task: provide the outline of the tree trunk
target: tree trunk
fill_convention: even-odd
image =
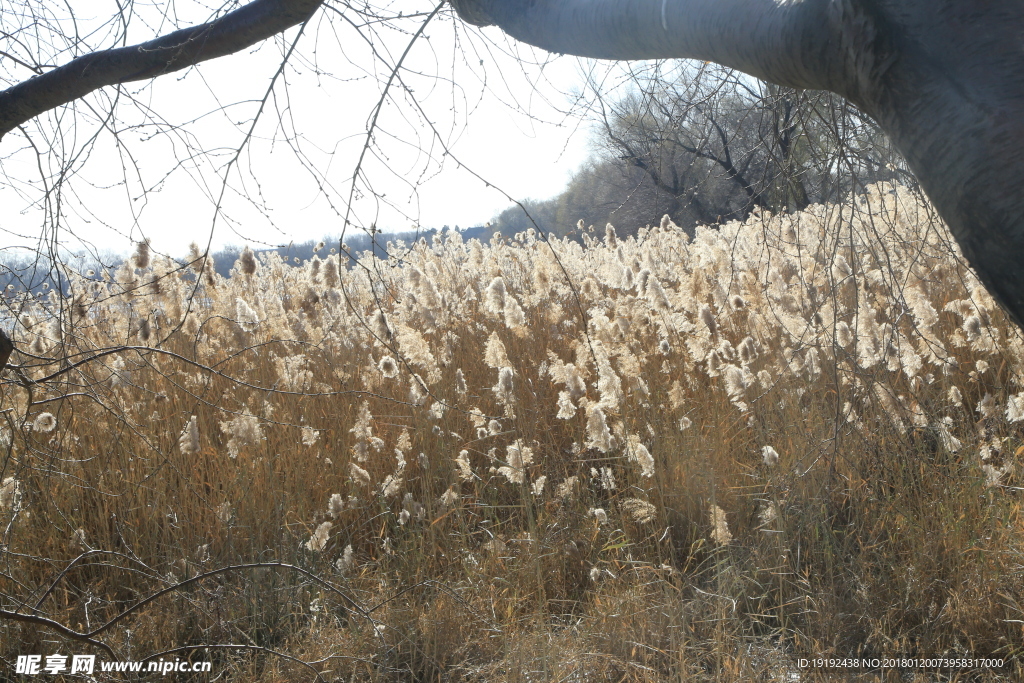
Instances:
[[[948,224],[963,253],[989,291],[1019,326],[1024,325],[1024,198],[1021,187],[1024,176],[1024,60],[1024,2],[984,2],[928,3],[917,1],[885,18],[881,28],[898,50],[898,60],[853,101],[875,118],[904,156],[931,200]]]
[[[495,24],[510,35],[522,41],[555,52],[604,59],[626,60],[686,57],[712,61],[791,87],[824,89],[828,85],[825,58],[830,51],[828,36],[821,28],[828,20],[830,0],[805,0],[798,2],[779,2],[772,0],[555,0],[449,0],[465,21],[479,25]],[[808,60],[808,55],[818,55],[820,59]]]

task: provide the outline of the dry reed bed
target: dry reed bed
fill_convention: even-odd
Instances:
[[[955,253],[945,229],[904,189],[876,186],[855,202],[698,230],[693,240],[667,221],[634,237],[546,243],[529,234],[480,245],[450,233],[430,244],[391,245],[389,262],[364,257],[354,269],[340,269],[335,254],[298,266],[245,253],[228,279],[150,255],[144,246],[122,269],[99,280],[71,274],[70,296],[12,297],[20,372],[7,371],[2,389],[4,455],[0,461],[0,609],[36,614],[86,633],[158,590],[226,566],[281,561],[308,571],[268,566],[219,572],[155,599],[96,637],[136,660],[174,647],[231,644],[249,647],[194,652],[237,681],[311,678],[310,670],[274,652],[309,662],[329,680],[687,680],[775,680],[802,655],[1020,653],[1023,589],[1017,464],[1022,438],[1024,345]],[[0,620],[0,656],[90,650],[38,624]]]

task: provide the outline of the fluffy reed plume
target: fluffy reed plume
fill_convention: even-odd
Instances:
[[[240,297],[237,297],[235,302],[236,306],[235,311],[235,318],[241,328],[247,332],[252,332],[256,330],[260,324],[260,320],[258,315],[247,302]]]
[[[220,423],[220,427],[223,433],[229,437],[227,448],[229,457],[233,459],[238,457],[243,447],[252,447],[263,441],[264,437],[259,419],[254,415],[246,413],[236,416],[230,420]]]
[[[657,508],[652,504],[641,499],[633,498],[626,498],[619,503],[620,510],[634,522],[643,524],[653,522],[657,516]]]
[[[533,462],[533,454],[532,449],[524,445],[519,440],[508,446],[506,460],[507,464],[497,469],[497,473],[503,475],[510,483],[519,484],[523,484],[525,477],[525,468]]]
[[[707,372],[710,377],[718,377],[721,373],[722,361],[717,351],[711,350],[706,357],[706,362]]]
[[[646,447],[641,441],[639,436],[634,434],[629,436],[627,443],[628,456],[630,460],[639,464],[641,471],[641,476],[648,478],[654,477],[655,471],[655,462],[653,457]]]
[[[844,321],[839,321],[836,325],[836,334],[835,339],[838,346],[845,348],[851,344],[853,337],[848,323]]]
[[[308,426],[303,426],[301,433],[301,441],[304,446],[311,446],[316,444],[320,436],[320,432]]]
[[[46,344],[42,336],[37,335],[33,340],[30,349],[31,353],[38,355],[44,355],[47,349]]]
[[[976,315],[972,315],[963,322],[963,328],[969,342],[976,342],[982,336],[982,324],[980,316]]]
[[[499,369],[505,367],[511,367],[511,363],[508,358],[505,346],[498,336],[496,331],[492,331],[489,337],[485,348],[484,361],[490,368]]]
[[[1024,395],[1018,394],[1008,396],[1005,415],[1007,422],[1013,423],[1017,422],[1024,421]]]
[[[412,493],[406,492],[403,498],[402,504],[403,512],[407,514],[407,519],[412,518],[418,521],[424,520],[426,515],[426,508],[414,499]]]
[[[709,509],[709,515],[712,528],[712,539],[720,546],[726,545],[732,542],[733,538],[729,530],[725,512],[717,505],[711,505]]]
[[[464,481],[471,481],[474,477],[474,475],[469,460],[469,450],[461,450],[455,462],[459,469],[459,477]]]
[[[391,474],[386,476],[380,487],[381,495],[385,498],[392,498],[396,496],[400,493],[405,479],[397,472],[395,474]]]
[[[188,455],[197,454],[200,450],[200,437],[197,416],[192,415],[187,423],[179,440],[179,447],[182,453]]]
[[[779,463],[779,454],[772,446],[768,445],[762,447],[762,460],[765,465],[769,467],[773,467]]]
[[[535,480],[531,486],[531,491],[533,495],[538,497],[542,495],[547,481],[547,475],[541,475]]]
[[[332,518],[337,519],[345,511],[345,503],[342,495],[338,493],[333,493],[328,502],[328,512]]]
[[[503,278],[499,276],[494,278],[486,288],[484,292],[484,296],[485,306],[487,310],[496,315],[504,315],[506,306],[506,284]]]
[[[574,401],[586,395],[586,386],[581,376],[579,371],[574,364],[564,363],[556,356],[549,351],[550,364],[546,370],[555,384],[564,384],[569,399]]]
[[[722,372],[725,383],[726,390],[732,400],[735,401],[741,400],[746,391],[748,384],[748,379],[741,368],[735,365],[727,364]]]
[[[335,569],[339,574],[344,575],[348,573],[353,566],[353,558],[354,552],[351,544],[347,544],[341,556],[335,561]]]
[[[701,305],[699,312],[700,319],[712,336],[717,335],[718,326],[715,316],[709,305]]]
[[[132,259],[136,268],[141,270],[149,267],[150,263],[150,247],[148,239],[137,243],[135,255]]]
[[[430,349],[430,344],[421,331],[400,323],[396,328],[395,336],[405,360],[425,373],[428,384],[433,385],[441,380],[441,372],[434,355]]]
[[[993,465],[985,462],[982,466],[982,470],[985,475],[987,487],[996,487],[1001,485],[1004,478],[1011,474],[1014,470],[1012,463],[1007,463],[1001,466]]]
[[[390,356],[383,356],[378,363],[378,369],[384,378],[393,379],[398,375],[399,371],[398,363]]]
[[[574,497],[578,483],[578,478],[576,475],[572,475],[559,484],[556,490],[556,497],[564,501],[569,501]]]
[[[503,367],[499,369],[497,384],[491,388],[499,403],[508,406],[512,404],[514,399],[513,386],[513,378],[514,374],[512,368],[508,367]]]
[[[460,497],[454,485],[452,485],[441,496],[438,501],[439,506],[444,510],[452,509],[458,506],[460,499]]]
[[[304,545],[310,551],[315,552],[319,552],[325,549],[330,537],[330,531],[333,526],[332,522],[326,521],[319,525],[308,541]]]
[[[976,407],[976,412],[983,418],[992,418],[997,412],[995,397],[990,393],[986,393],[978,403]]]
[[[605,241],[607,249],[616,249],[618,245],[617,237],[615,229],[611,223],[607,223],[605,230]]]
[[[844,280],[852,275],[852,269],[845,257],[841,254],[836,254],[833,260],[832,269],[832,274],[836,281],[840,281]]]
[[[621,379],[612,367],[610,359],[605,350],[603,344],[595,345],[598,362],[598,390],[600,397],[599,406],[605,410],[618,411],[624,400],[624,396]]]
[[[595,469],[592,468],[591,473],[592,478],[599,479],[602,489],[608,491],[616,490],[617,486],[613,471],[610,467],[602,467],[599,472]]]
[[[57,427],[57,421],[54,415],[48,412],[43,412],[36,417],[32,424],[32,428],[34,431],[46,433],[52,432]]]
[[[258,266],[254,252],[247,246],[242,252],[237,262],[236,267],[241,274],[250,277],[256,274]]]
[[[390,344],[393,338],[392,330],[387,316],[382,310],[378,310],[373,313],[369,320],[369,328],[371,333],[375,336],[377,340],[385,344]]]
[[[758,356],[757,346],[755,341],[750,336],[746,336],[741,342],[737,348],[738,355],[741,361],[744,365],[748,366],[756,360]]]
[[[204,255],[200,248],[196,242],[192,242],[189,246],[189,251],[188,262],[190,266],[195,273],[199,273],[203,271],[205,266],[205,260]]]
[[[340,285],[340,281],[338,269],[337,256],[330,256],[325,260],[323,268],[323,284],[329,289],[336,289]]]
[[[354,435],[355,442],[352,447],[353,452],[359,462],[364,462],[367,460],[370,441],[373,437],[373,419],[369,409],[369,403],[365,401],[361,404],[357,420],[349,432]]]
[[[407,452],[412,448],[411,435],[408,429],[403,429],[396,442],[396,449],[402,452]]]
[[[504,318],[506,326],[519,337],[526,337],[529,333],[525,313],[517,300],[511,295],[506,295],[504,311]]]
[[[600,407],[595,406],[590,409],[587,424],[587,432],[588,438],[587,447],[596,449],[604,453],[612,449],[612,435],[608,426],[604,412]]]
[[[364,469],[353,463],[349,463],[349,473],[352,480],[359,485],[369,486],[371,482],[370,474]]]
[[[424,404],[429,396],[429,392],[424,381],[418,373],[413,373],[409,381],[409,392],[408,399],[411,404],[419,406]]]
[[[665,291],[662,285],[657,278],[648,271],[642,271],[643,279],[645,286],[645,294],[647,298],[658,312],[667,313],[671,311],[671,304]]]
[[[943,447],[951,453],[958,453],[962,447],[962,441],[952,435],[951,428],[954,427],[954,421],[947,415],[935,426],[940,438]]]
[[[576,407],[572,401],[569,391],[560,391],[557,404],[559,410],[555,418],[566,420],[572,419],[576,413]]]

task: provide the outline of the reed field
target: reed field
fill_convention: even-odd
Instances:
[[[64,292],[6,292],[15,352],[0,384],[0,665],[9,679],[17,654],[92,653],[100,658],[213,660],[212,673],[177,680],[266,681],[614,681],[1021,680],[1024,673],[1024,546],[1020,465],[1024,444],[1024,342],[965,265],[935,214],[904,188],[878,185],[846,204],[698,229],[693,239],[668,220],[621,240],[611,228],[583,228],[584,243],[541,239],[533,231],[483,244],[450,232],[426,242],[390,245],[388,261],[365,256],[349,269],[327,245],[316,259],[298,264],[244,252],[230,278],[218,277],[196,253],[189,264],[153,257],[144,246],[114,273],[66,273]],[[997,656],[1006,661],[1000,669],[831,671],[798,667],[800,657]]]

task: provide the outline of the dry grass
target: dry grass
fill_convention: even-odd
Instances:
[[[636,238],[544,243],[527,234],[513,243],[465,244],[453,235],[432,244],[394,245],[391,263],[367,259],[339,274],[335,256],[301,266],[241,260],[232,279],[198,276],[161,258],[93,282],[72,274],[70,297],[12,298],[21,373],[7,371],[2,389],[5,449],[0,464],[0,609],[51,619],[79,633],[89,632],[161,589],[197,578],[142,606],[95,637],[129,659],[192,646],[177,656],[212,659],[220,680],[270,681],[313,678],[341,681],[540,681],[788,680],[800,656],[1000,655],[1009,663],[1000,672],[849,672],[846,680],[991,680],[1020,677],[1024,588],[1018,459],[1024,439],[1017,402],[1024,346],[914,197],[882,187],[857,204],[700,230],[694,242],[669,223]],[[102,652],[36,623],[2,619],[0,655]],[[835,674],[803,670],[799,680],[835,680]]]

